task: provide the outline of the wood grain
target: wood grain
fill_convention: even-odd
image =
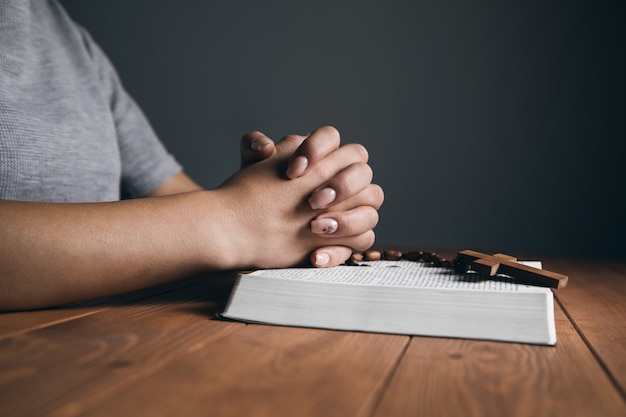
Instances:
[[[246,326],[239,323],[208,320],[212,315],[223,309],[228,292],[232,286],[234,276],[209,280],[162,295],[128,304],[122,303],[92,314],[0,340],[0,416],[23,416],[46,415],[52,410],[57,410],[60,415],[81,415],[80,408],[75,407],[75,399],[90,395],[98,397],[105,396],[112,390],[128,389],[139,381],[204,343],[208,343]]]
[[[581,416],[601,416],[605,417],[626,415],[626,404],[560,308],[556,307],[556,313],[558,342],[556,347],[436,338],[413,338],[396,373],[382,399],[375,416],[463,416],[492,417]]]
[[[78,306],[74,307],[62,307],[54,309],[13,312],[0,313],[0,340],[6,338],[14,336],[20,333],[28,332],[86,316],[97,313],[107,307],[98,308],[94,306]]]
[[[234,274],[221,274],[85,304],[31,312],[0,314],[0,416],[198,416],[419,416],[626,416],[626,263],[543,260],[549,268],[570,275],[569,287],[556,291],[557,347],[454,339],[417,337],[243,324],[210,319],[217,312],[221,312],[234,281]]]
[[[164,416],[180,415],[189,416],[316,416],[368,416],[409,340],[407,336],[394,336],[375,334],[255,325],[249,325],[213,343],[206,343],[172,361],[157,373],[137,382],[132,390],[122,389],[111,392],[108,398],[78,397],[71,406],[83,416],[137,415]],[[55,417],[79,414],[54,413]]]
[[[193,277],[181,281],[157,286],[114,296],[106,297],[94,300],[46,309],[11,312],[0,312],[0,339],[13,336],[17,334],[40,329],[101,312],[113,305],[132,303],[161,294],[169,292],[174,289],[178,289],[193,285],[206,280],[206,277]],[[216,282],[230,279],[231,274],[215,274],[210,277]]]
[[[621,392],[626,398],[626,263],[614,261],[595,262],[587,261],[570,262],[560,261],[551,261],[554,267],[566,271],[571,276],[569,285],[566,289],[555,292],[556,297],[581,333],[593,351],[618,385]]]

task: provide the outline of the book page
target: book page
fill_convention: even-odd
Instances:
[[[525,285],[516,283],[507,276],[485,277],[475,273],[458,273],[450,269],[430,266],[420,263],[408,261],[376,261],[374,262],[363,262],[361,266],[339,266],[332,268],[293,268],[260,270],[247,275],[281,279],[343,284],[387,286],[396,287],[414,287],[440,289],[495,291],[506,292],[540,292],[551,291],[546,288]]]

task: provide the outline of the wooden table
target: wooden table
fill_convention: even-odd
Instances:
[[[570,275],[569,287],[556,291],[556,319],[558,342],[556,347],[482,341],[375,334],[241,324],[215,319],[214,315],[222,310],[235,278],[231,273],[189,279],[179,283],[68,307],[36,311],[0,314],[0,416],[325,416],[602,416],[626,416],[626,262],[544,261],[546,268]]]

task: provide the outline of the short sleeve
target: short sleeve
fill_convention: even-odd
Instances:
[[[86,31],[81,28],[84,44],[98,68],[100,79],[108,94],[111,113],[117,134],[122,169],[121,176],[121,198],[132,198],[143,197],[181,170],[181,166],[167,150],[158,138],[143,112],[134,100],[123,87],[115,70],[105,54]]]

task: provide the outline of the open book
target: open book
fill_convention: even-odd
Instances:
[[[430,267],[419,262],[401,261],[364,262],[368,266],[340,266],[332,268],[294,268],[256,271],[248,274],[240,274],[222,316],[229,319],[268,324],[415,335],[495,340],[552,345],[556,344],[553,297],[552,291],[547,288],[516,284],[506,277],[487,278],[475,273],[458,273],[446,268]]]

